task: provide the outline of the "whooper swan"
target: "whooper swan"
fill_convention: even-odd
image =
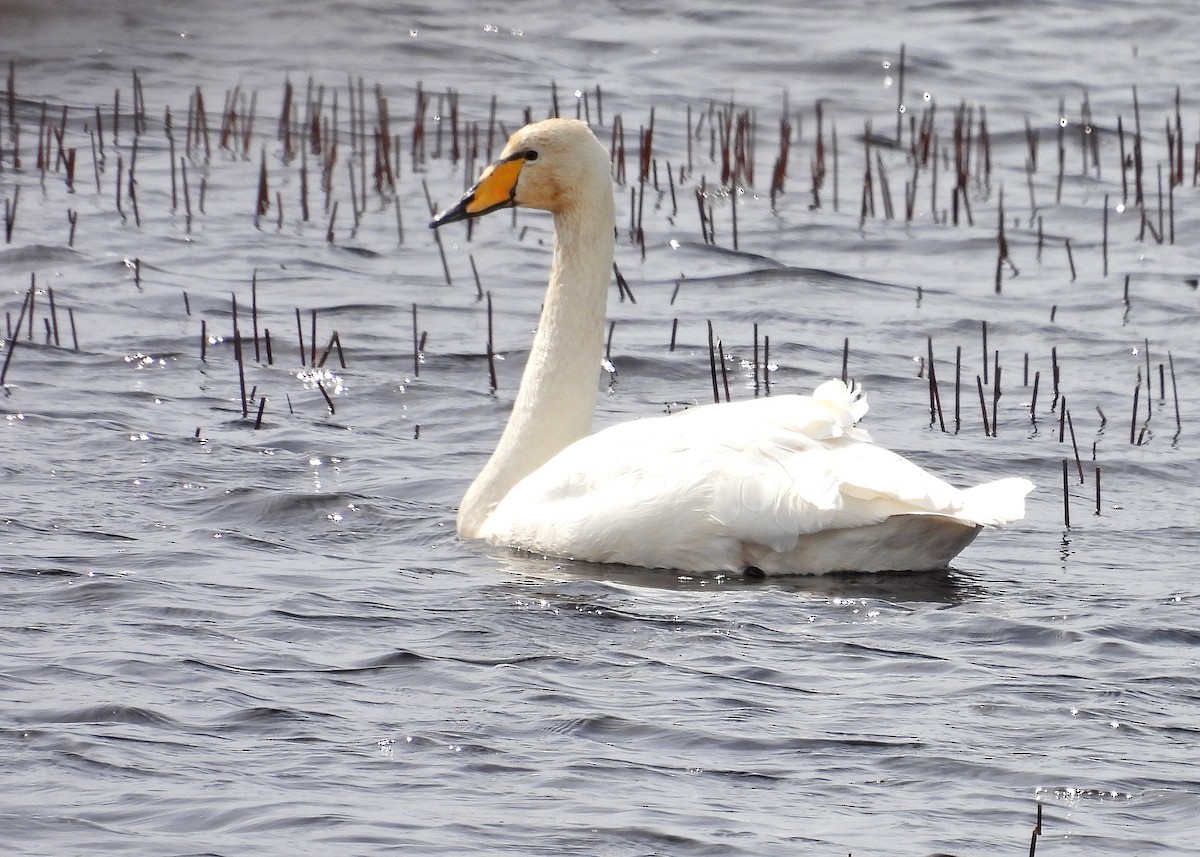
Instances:
[[[871,441],[856,425],[868,408],[859,390],[834,379],[819,385],[811,396],[786,395],[695,407],[674,415],[629,421],[592,434],[614,243],[614,202],[608,154],[583,121],[553,119],[522,127],[459,203],[430,222],[432,228],[513,206],[547,210],[554,215],[553,263],[538,327],[510,417],[493,455],[464,496],[457,517],[458,535],[554,557],[678,570],[814,574],[836,571],[926,570],[945,567],[984,527],[1022,519],[1031,481],[1012,477],[961,491]]]

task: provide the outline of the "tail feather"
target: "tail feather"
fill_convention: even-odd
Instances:
[[[998,526],[1022,519],[1025,515],[1025,497],[1036,487],[1031,481],[1018,477],[997,480],[966,489],[961,492],[962,509],[958,518],[987,526]]]

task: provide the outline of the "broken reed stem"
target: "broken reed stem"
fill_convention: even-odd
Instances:
[[[1145,374],[1147,394],[1146,397],[1146,420],[1148,424],[1152,415],[1152,380],[1150,354],[1148,338],[1144,339],[1144,346],[1143,353],[1145,357],[1145,366],[1146,370]]]
[[[36,300],[36,279],[35,274],[31,273],[28,295],[29,307],[28,314],[27,339],[32,341],[33,337],[33,330]],[[19,322],[15,329],[19,331],[20,326]]]
[[[316,361],[317,333],[317,310],[313,308],[310,312],[311,326],[311,333],[309,342],[310,356],[310,367],[315,368]]]
[[[452,285],[452,280],[450,270],[441,236],[440,230],[433,230],[433,236],[438,250],[442,265],[445,280],[447,285]]]
[[[1001,395],[1001,367],[999,364],[999,354],[997,350],[994,371],[992,402],[992,411],[991,436],[996,438],[998,430],[998,402]]]
[[[1177,430],[1177,436],[1181,431],[1181,423],[1179,402],[1177,390],[1176,376],[1171,352],[1168,352],[1168,362],[1172,387],[1172,391],[1174,404],[1174,408]]]
[[[304,342],[302,318],[300,309],[297,307],[295,310],[296,322],[297,326],[300,364],[303,367],[306,363],[306,355]]]
[[[1062,461],[1063,510],[1064,520],[1064,525],[1066,529],[1070,530],[1069,488],[1069,461],[1065,457]]]
[[[328,343],[317,363],[317,368],[323,368],[332,349],[337,348],[341,368],[345,369],[346,365],[340,342],[340,336],[336,330],[332,332]]]
[[[986,401],[984,394],[984,383],[980,375],[977,374],[977,387],[982,417],[984,432],[985,436],[991,436],[991,430],[988,417]]]
[[[1103,270],[1103,276],[1107,277],[1109,273],[1108,256],[1108,236],[1109,214],[1109,196],[1107,193],[1104,198],[1102,234],[1102,248]]]
[[[1162,166],[1161,162],[1156,165],[1157,179],[1157,229],[1156,236],[1157,243],[1162,243],[1164,234],[1164,214],[1163,191]]]
[[[764,335],[763,352],[763,376],[764,394],[770,396],[770,356],[769,344],[770,342],[769,335]]]
[[[989,355],[987,335],[987,320],[982,320],[981,325],[982,359],[982,381],[985,386],[989,383],[988,360]]]
[[[31,282],[30,289],[26,292],[16,324],[10,335],[3,366],[0,370],[0,386],[4,385],[7,373],[17,341],[22,322],[27,311],[32,315],[32,298],[34,287]]]
[[[333,331],[327,344],[323,350],[322,350],[320,358],[316,361],[316,368],[323,368],[327,360],[329,355],[334,347],[337,335],[336,331]]]
[[[725,399],[728,404],[731,400],[727,368],[722,341],[717,339],[717,354],[721,371],[721,375]]]
[[[1002,283],[1003,265],[1008,256],[1008,246],[1005,234],[1005,217],[1003,187],[1001,187],[998,205],[998,246],[994,285],[994,294],[1002,294]]]
[[[614,261],[613,270],[618,290],[620,302],[624,302],[626,295],[632,304],[636,304],[637,302],[627,282]]]
[[[186,230],[190,235],[191,229],[192,213],[186,163],[185,158],[181,156],[179,160],[180,162],[182,186],[185,209],[185,218]]]
[[[473,254],[469,254],[469,261],[477,291],[477,300],[483,300],[484,296],[479,275]]]
[[[418,310],[417,305],[414,301],[411,312],[412,320],[413,350],[412,354],[413,358],[414,377],[420,377],[420,344],[418,330]]]
[[[736,186],[731,190],[730,197],[730,206],[732,226],[732,241],[734,250],[739,249],[738,238],[738,227],[737,212],[738,192]],[[643,258],[645,254],[643,240]]]
[[[705,211],[703,189],[703,176],[701,186],[696,188],[695,197],[697,203],[699,219],[703,243],[707,245],[711,243]]]
[[[1057,408],[1060,396],[1060,367],[1057,358],[1057,346],[1051,346],[1053,396],[1050,409],[1052,412]]]
[[[325,401],[331,415],[336,413],[334,404],[332,400],[321,381],[317,381],[317,386]]]
[[[716,353],[712,322],[707,320],[708,348],[710,360],[710,368],[713,397],[714,404],[721,401],[719,392],[716,362]]]
[[[1168,240],[1171,245],[1175,245],[1175,223],[1174,200],[1174,191],[1175,183],[1171,182],[1168,186],[1168,205],[1169,229]]]
[[[257,268],[252,271],[252,299],[251,306],[252,328],[256,363],[261,362],[260,338],[258,319],[257,296]],[[187,313],[190,314],[190,307]],[[186,292],[185,294],[185,304],[186,302]]]
[[[6,197],[5,202],[5,235],[6,243],[11,243],[13,230],[15,226],[16,215],[19,202],[20,192],[21,187],[19,185],[14,188],[13,198],[10,207],[10,202]]]
[[[340,334],[335,330],[332,335],[332,340],[336,348],[338,355],[340,368],[344,369],[347,368],[347,365],[340,339]],[[422,351],[424,348],[424,337],[423,335],[421,345]]]
[[[138,138],[135,136],[132,147],[129,167],[127,193],[133,209],[135,221],[135,225],[141,226],[139,209],[136,190],[135,170],[138,151]]]
[[[121,193],[124,165],[122,156],[118,154],[118,160],[116,181],[115,185],[116,207],[117,211],[123,223],[127,219],[122,207],[121,200]]]
[[[1141,386],[1140,369],[1139,370],[1139,379],[1134,391],[1130,433],[1130,443],[1135,445],[1137,438],[1137,422],[1139,407],[1139,398]]]
[[[752,366],[753,372],[753,381],[755,397],[758,397],[760,390],[760,374],[759,351],[759,337],[758,324],[753,322],[753,362]]]
[[[239,327],[234,326],[234,333],[235,356],[238,368],[239,384],[243,419],[248,417],[248,403],[247,399],[241,336]]]
[[[961,364],[962,350],[961,346],[956,346],[955,369],[954,417],[955,421],[955,434],[958,434],[961,428],[960,393],[961,381]]]
[[[937,382],[933,352],[932,338],[930,335],[927,340],[928,375],[930,402],[930,423],[931,427],[936,417],[942,432],[946,431]]]
[[[1070,436],[1080,484],[1085,482],[1084,474],[1072,422],[1070,413],[1064,406],[1064,411],[1066,414],[1066,421]]]
[[[1061,204],[1062,191],[1065,161],[1064,133],[1067,122],[1065,114],[1065,102],[1060,98],[1058,114],[1057,149],[1058,174],[1056,184],[1056,205]]]
[[[327,243],[333,244],[335,237],[335,225],[339,202],[335,200],[332,206],[330,216],[327,227],[326,236]]]
[[[490,385],[491,390],[494,394],[498,388],[495,362],[493,328],[493,309],[491,292],[489,290],[486,295],[487,305],[487,351]]]
[[[50,320],[53,338],[53,344],[57,347],[61,346],[59,335],[59,329],[56,306],[52,287],[47,287],[47,293],[50,312]]]
[[[833,168],[833,209],[835,213],[839,213],[839,157],[836,127],[836,123],[831,123],[831,148]]]

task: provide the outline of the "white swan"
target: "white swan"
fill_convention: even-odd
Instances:
[[[492,456],[465,495],[457,517],[458,535],[542,554],[589,561],[694,571],[758,570],[767,573],[941,569],[973,539],[981,527],[1020,520],[1032,482],[1016,477],[961,491],[893,453],[872,444],[865,431],[854,426],[868,408],[859,391],[835,380],[819,385],[813,396],[783,395],[734,403],[699,406],[672,416],[634,420],[591,434],[614,244],[614,204],[608,154],[582,121],[552,119],[527,126],[513,134],[501,155],[460,201],[430,222],[433,228],[514,205],[551,211],[554,218],[553,263],[539,325],[509,421]]]

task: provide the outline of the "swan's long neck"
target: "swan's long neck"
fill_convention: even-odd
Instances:
[[[610,181],[606,173],[601,191],[579,196],[579,205],[555,214],[553,265],[536,335],[507,426],[490,460],[468,490],[460,507],[457,524],[460,537],[476,538],[488,515],[515,484],[575,440],[590,434],[597,395],[608,287],[612,268],[614,209]]]

